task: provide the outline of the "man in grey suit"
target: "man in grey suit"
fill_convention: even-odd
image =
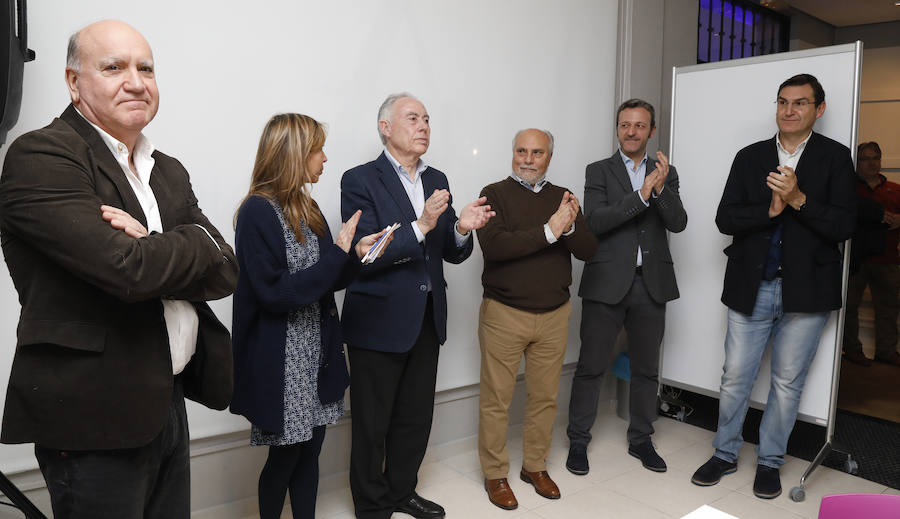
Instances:
[[[600,243],[594,256],[585,266],[579,293],[583,300],[581,328],[581,350],[572,386],[567,433],[571,443],[566,468],[576,475],[588,474],[587,446],[591,439],[590,430],[596,418],[601,381],[610,364],[616,339],[624,324],[627,333],[631,373],[630,400],[630,422],[627,434],[629,454],[640,459],[645,468],[659,472],[666,471],[666,464],[656,452],[650,440],[657,411],[659,349],[665,326],[665,303],[679,297],[666,231],[680,232],[686,227],[687,217],[680,198],[677,173],[664,154],[658,151],[655,160],[646,155],[647,143],[655,132],[655,112],[651,104],[639,99],[630,99],[617,109],[617,133],[619,148],[610,158],[587,165],[584,204],[587,223]]]

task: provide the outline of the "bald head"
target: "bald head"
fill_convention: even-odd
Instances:
[[[82,36],[85,36],[89,41],[117,31],[124,33],[130,33],[136,35],[143,40],[149,50],[149,45],[140,33],[127,23],[117,20],[101,20],[85,27],[71,35],[68,42],[66,66],[78,72],[81,71]]]
[[[141,131],[154,117],[158,108],[158,96],[152,51],[146,39],[135,29],[126,23],[115,20],[105,20],[88,25],[70,38],[67,60],[66,79],[73,105],[90,121],[133,150],[133,145]]]

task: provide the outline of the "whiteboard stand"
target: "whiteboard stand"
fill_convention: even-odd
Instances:
[[[831,451],[841,452],[846,455],[843,467],[845,471],[851,474],[856,474],[858,470],[858,463],[852,458],[852,454],[844,448],[840,448],[834,437],[835,419],[840,376],[841,356],[841,347],[845,317],[846,305],[839,312],[837,324],[836,345],[834,353],[831,391],[826,428],[826,441],[801,477],[799,486],[792,487],[789,493],[790,499],[795,502],[802,502],[805,498],[805,484],[808,478],[823,461]],[[843,298],[845,302],[849,270],[851,240],[845,242],[842,278]],[[855,148],[852,152],[855,161]]]
[[[834,438],[834,427],[840,378],[842,342],[846,308],[846,302],[850,260],[851,240],[847,240],[844,247],[844,253],[842,275],[842,291],[844,304],[839,312],[837,321],[829,407],[826,428],[826,442],[801,477],[799,486],[791,488],[789,495],[791,500],[795,502],[802,502],[805,498],[805,484],[808,478],[832,450],[846,454],[843,469],[850,474],[856,474],[858,470],[858,463],[852,459],[852,455],[844,449],[839,449]],[[858,136],[858,124],[861,77],[861,64],[863,45],[858,39],[855,43],[855,56],[854,99],[851,105],[853,111],[851,131],[850,149],[853,163],[856,164],[856,147]]]
[[[26,519],[48,519],[9,479],[0,470],[0,493],[6,496],[11,502],[13,507],[18,508],[24,515]]]

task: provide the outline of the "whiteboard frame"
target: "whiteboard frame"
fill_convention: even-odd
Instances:
[[[860,93],[863,44],[860,40],[853,43],[719,62],[678,67],[672,68],[672,83],[669,142],[670,158],[671,163],[676,163],[675,132],[677,112],[676,91],[679,74],[736,67],[828,55],[854,53],[854,73],[851,109],[850,150],[854,166],[856,162],[856,150],[859,127]],[[827,416],[820,417],[798,412],[798,419],[810,423],[826,426],[829,440],[833,435],[834,421],[840,376],[841,347],[845,317],[845,304],[833,312],[836,319],[830,390]],[[669,378],[664,374],[665,345],[669,337],[665,335],[660,352],[660,386],[667,385],[683,389],[717,399],[720,392]],[[845,302],[849,272],[849,259],[851,240],[847,240],[844,245],[844,253],[842,273],[842,300]],[[761,410],[765,410],[765,402],[754,400],[751,395],[750,406]],[[724,335],[716,339],[724,344]]]

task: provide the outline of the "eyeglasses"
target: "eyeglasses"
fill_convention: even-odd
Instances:
[[[790,101],[780,98],[775,101],[779,109],[784,109],[788,108],[792,106],[798,109],[802,110],[811,105],[815,104],[814,102],[807,99],[801,99],[794,101]]]

